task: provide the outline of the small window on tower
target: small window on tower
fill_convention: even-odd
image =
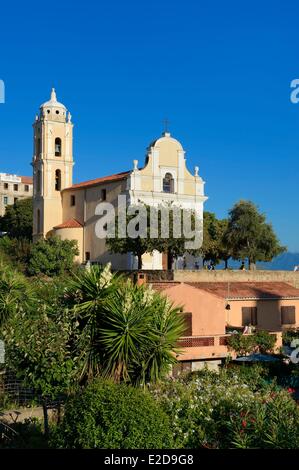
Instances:
[[[56,170],[55,175],[55,189],[56,191],[60,191],[61,189],[61,170]]]
[[[41,171],[39,170],[38,169],[36,177],[37,187],[37,192],[40,193],[41,189]]]
[[[75,199],[75,195],[71,195],[70,200],[70,202],[71,206],[75,206],[76,200]]]
[[[61,140],[60,138],[56,138],[55,141],[55,156],[61,156]]]
[[[37,211],[37,233],[40,233],[41,231],[41,216],[39,208]]]
[[[41,139],[39,138],[37,139],[36,148],[36,157],[38,158],[40,157],[41,149]]]
[[[56,110],[56,114],[58,115],[59,114],[59,110]]]
[[[106,199],[107,194],[106,189],[102,189],[101,192],[101,200],[103,201],[107,200]]]

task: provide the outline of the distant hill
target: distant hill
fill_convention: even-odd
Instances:
[[[294,270],[294,266],[299,265],[299,253],[291,253],[287,252],[280,255],[278,257],[274,258],[272,262],[257,262],[257,269],[274,270],[281,270],[292,271]],[[233,269],[238,269],[241,263],[233,260],[229,260],[229,267]],[[217,266],[217,269],[223,269],[224,265],[223,262]]]

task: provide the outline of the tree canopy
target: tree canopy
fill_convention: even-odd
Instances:
[[[21,199],[17,201],[12,205],[8,205],[4,216],[0,218],[0,231],[7,232],[10,238],[23,239],[31,240],[32,236],[33,226],[33,217],[32,198],[27,198],[25,199]]]
[[[200,254],[200,241],[198,247],[193,248],[188,246],[188,242],[194,240],[194,232],[201,240],[202,230],[199,222],[196,218],[195,212],[190,210],[185,210],[179,207],[161,205],[156,207],[140,204],[132,208],[129,214],[127,211],[126,226],[128,228],[135,224],[136,226],[136,237],[129,236],[126,231],[126,236],[121,236],[118,229],[118,217],[116,217],[116,231],[115,236],[107,239],[107,244],[111,252],[123,254],[130,252],[138,257],[138,269],[142,269],[142,256],[146,253],[152,253],[155,249],[161,253],[167,253],[171,261],[175,257],[189,253],[195,256]],[[142,234],[138,234],[140,221],[135,216],[142,208],[146,210],[146,219],[147,223],[145,232]],[[184,222],[188,217],[190,221],[189,234],[183,229]],[[157,222],[156,231],[154,236],[150,228],[154,218]]]
[[[241,200],[233,206],[229,213],[228,226],[224,237],[226,245],[231,251],[232,255],[235,259],[248,260],[249,268],[254,268],[257,261],[270,261],[276,256],[283,252],[287,249],[281,245],[274,232],[272,225],[266,222],[266,216],[258,211],[257,206],[251,202]]]

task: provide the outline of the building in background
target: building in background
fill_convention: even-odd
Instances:
[[[33,193],[33,178],[28,176],[20,176],[12,174],[4,173],[0,173],[0,216],[4,216],[7,205],[13,205],[17,200],[32,197]]]
[[[50,100],[42,104],[34,124],[34,153],[32,162],[34,174],[34,188],[33,205],[34,215],[33,240],[55,234],[64,239],[72,239],[77,240],[79,251],[79,262],[89,261],[103,263],[111,262],[114,269],[136,269],[138,260],[130,253],[123,255],[110,253],[107,248],[105,239],[96,238],[95,225],[99,218],[96,214],[96,208],[99,203],[105,201],[110,203],[117,209],[118,195],[125,195],[127,206],[136,205],[139,201],[153,206],[170,202],[186,209],[194,210],[199,220],[203,221],[203,208],[206,198],[204,194],[204,182],[200,176],[198,167],[195,167],[193,175],[187,168],[185,152],[180,142],[171,136],[169,132],[164,132],[161,137],[153,141],[147,149],[144,165],[140,168],[136,159],[130,170],[73,185],[73,122],[65,106],[57,101],[55,90],[52,89]],[[167,269],[169,262],[161,253],[155,250],[153,254],[145,254],[142,258],[143,269]],[[191,267],[192,259],[187,260],[187,267]]]

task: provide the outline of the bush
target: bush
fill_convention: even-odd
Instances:
[[[244,384],[244,370],[242,376],[236,369],[227,371],[223,369],[219,374],[206,370],[183,377],[176,381],[169,381],[152,388],[151,391],[171,420],[175,437],[175,447],[182,448],[297,448],[299,444],[299,409],[289,392],[280,389],[274,384],[267,385],[263,380],[263,385],[258,385],[257,368],[252,375],[257,377],[251,385],[249,374]]]
[[[273,352],[276,341],[276,336],[265,331],[259,330],[254,336],[254,338],[258,351],[262,354]]]
[[[32,245],[29,256],[28,273],[33,276],[35,275],[44,274],[50,276],[60,275],[67,271],[71,271],[74,264],[74,257],[79,254],[76,240],[61,240],[59,237],[53,236],[47,239],[41,239]]]
[[[228,339],[228,343],[229,347],[235,351],[239,355],[244,355],[259,352],[262,354],[265,354],[273,351],[275,345],[276,339],[275,335],[271,334],[266,331],[259,330],[257,333],[249,335],[243,335],[242,333],[232,334]]]
[[[65,448],[115,448],[119,449],[160,448],[170,448],[173,444],[170,423],[167,416],[147,391],[122,384],[114,384],[108,381],[96,380],[85,388],[82,392],[67,402],[62,423],[53,434],[51,441],[52,447]]]
[[[228,338],[227,342],[229,347],[235,351],[238,355],[244,355],[252,353],[254,350],[255,345],[254,343],[254,339],[253,335],[244,335],[241,333],[235,333],[237,334],[233,334],[229,337]]]

